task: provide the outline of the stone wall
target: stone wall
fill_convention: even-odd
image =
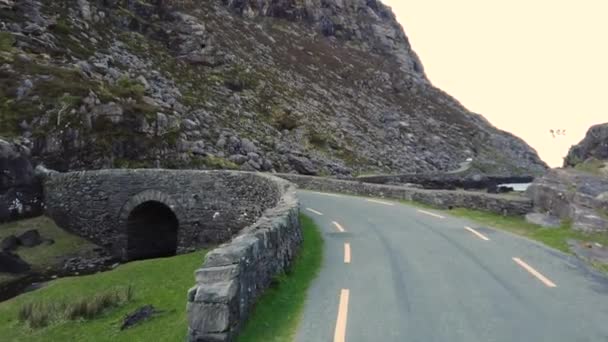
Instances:
[[[489,194],[476,192],[440,190],[426,190],[395,186],[383,185],[316,177],[305,176],[290,174],[280,174],[278,176],[294,183],[303,189],[319,191],[343,193],[347,194],[415,201],[445,209],[459,207],[487,211],[504,215],[523,215],[532,211],[532,204],[529,199],[522,197]]]
[[[43,181],[45,202],[48,214],[62,227],[109,249],[117,256],[127,260],[127,221],[130,214],[138,205],[151,201],[162,203],[172,210],[179,222],[177,236],[177,252],[181,253],[225,242],[237,233],[254,222],[267,209],[275,206],[279,200],[281,189],[271,177],[256,174],[230,171],[189,171],[141,169],[142,170],[109,170],[62,173],[51,172],[46,174]]]
[[[491,176],[474,173],[456,173],[452,174],[448,173],[436,172],[438,173],[418,173],[395,175],[383,175],[359,177],[353,180],[367,183],[395,185],[414,184],[419,185],[426,189],[435,189],[454,190],[459,188],[464,189],[482,189],[490,191],[497,191],[497,186],[501,184],[520,183],[530,183],[534,180],[534,176]]]
[[[223,245],[208,253],[201,269],[196,271],[196,286],[189,290],[187,307],[189,327],[188,340],[200,342],[215,341],[231,341],[237,336],[242,324],[246,319],[256,300],[269,285],[275,276],[285,271],[298,251],[302,238],[298,217],[299,209],[294,187],[281,179],[284,192],[280,200],[274,208],[268,209],[258,221],[246,228],[230,242]]]

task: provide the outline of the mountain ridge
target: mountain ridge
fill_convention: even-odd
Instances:
[[[0,101],[3,107],[0,135],[21,141],[31,149],[34,159],[59,170],[116,167],[224,168],[326,175],[347,175],[360,173],[421,172],[452,169],[467,158],[473,158],[480,172],[491,174],[538,174],[547,169],[534,150],[522,140],[491,125],[486,119],[465,109],[457,100],[431,85],[403,30],[388,7],[378,1],[300,0],[217,0],[204,2],[182,1],[80,0],[48,3],[32,0],[16,2],[5,0],[0,12],[2,27],[0,57],[5,66],[1,68]]]

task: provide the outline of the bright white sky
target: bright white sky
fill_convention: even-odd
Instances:
[[[427,75],[434,84],[454,96],[469,109],[484,116],[499,128],[515,134],[524,139],[538,151],[542,159],[552,166],[560,166],[570,146],[579,142],[591,125],[608,121],[608,0],[512,0],[508,1],[476,0],[382,0],[392,7],[426,69]],[[551,137],[550,129],[566,129],[566,136]]]

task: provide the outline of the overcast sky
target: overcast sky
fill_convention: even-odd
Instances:
[[[591,125],[608,121],[608,0],[513,0],[507,1],[485,0],[382,0],[392,7],[410,40],[414,50],[418,53],[432,82],[455,97],[470,110],[483,115],[497,127],[518,135],[535,148],[543,160],[552,166],[560,166],[570,146],[579,142]],[[566,136],[551,137],[550,129],[566,129]]]

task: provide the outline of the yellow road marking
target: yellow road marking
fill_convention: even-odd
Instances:
[[[537,278],[547,286],[553,288],[558,286],[550,280],[544,276],[539,272],[523,261],[519,258],[514,257],[513,260],[523,268]]]
[[[332,222],[337,229],[337,230],[341,232],[345,232],[345,230],[338,222],[334,221]]]
[[[310,208],[306,208],[306,210],[320,216],[323,216],[323,213],[320,212]]]
[[[350,243],[345,243],[344,246],[344,263],[349,264],[351,261],[351,248]]]
[[[377,200],[371,199],[367,199],[366,201],[374,203],[381,204],[389,206],[394,206],[394,203],[388,202]]]
[[[418,212],[428,215],[442,219],[444,219],[444,217],[440,215],[430,212],[422,210],[418,210]]]
[[[340,295],[340,299],[338,312],[336,326],[334,336],[334,342],[346,342],[346,332],[348,311],[349,295],[349,289],[342,289]]]
[[[465,227],[465,229],[474,234],[481,239],[487,241],[491,240],[484,235],[480,233],[474,229],[469,227]]]

